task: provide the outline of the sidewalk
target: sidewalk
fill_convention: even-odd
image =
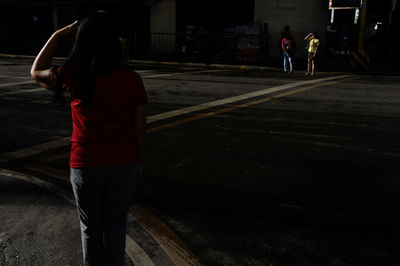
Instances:
[[[72,192],[66,189],[35,177],[0,168],[0,265],[82,265],[82,256],[79,223]],[[138,205],[132,207],[128,220],[125,262],[124,265],[200,265],[199,261],[172,231],[145,209]]]
[[[269,71],[274,72],[283,72],[283,62],[278,58],[273,58],[270,63],[254,64],[250,62],[247,64],[235,64],[213,63],[205,63],[185,61],[176,61],[161,59],[163,60],[145,60],[131,59],[129,63],[136,65],[155,65],[175,67],[189,67],[212,68],[222,69],[243,70]],[[349,65],[349,58],[343,57],[327,57],[319,58],[316,62],[316,72],[323,72],[333,74],[353,73],[362,74],[387,75],[400,75],[400,70],[399,66],[389,66],[382,62],[373,64],[371,63],[367,71],[361,68],[355,68]],[[295,72],[305,72],[307,65],[306,58],[298,55],[295,59]],[[11,58],[31,59],[33,60],[36,56],[26,55],[21,55],[1,54],[0,52],[0,57]],[[61,57],[55,57],[56,60],[64,60],[67,58]]]
[[[49,183],[48,187],[39,186],[40,182],[29,182],[20,178],[8,175],[4,171],[0,171],[0,178],[0,265],[81,265],[82,261],[82,254],[81,250],[79,222],[76,211],[75,206],[68,200],[57,194],[57,191],[48,191],[52,187]]]

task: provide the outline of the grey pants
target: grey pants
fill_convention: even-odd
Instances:
[[[76,201],[80,222],[84,263],[86,265],[123,265],[125,250],[126,226],[127,215],[131,201],[138,179],[138,171],[136,165],[121,165],[117,166],[92,167],[84,168],[70,168],[70,177]]]

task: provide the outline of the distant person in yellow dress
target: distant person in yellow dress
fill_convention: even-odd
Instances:
[[[304,39],[309,42],[307,50],[308,52],[307,57],[308,61],[307,72],[304,74],[307,75],[314,75],[315,65],[315,59],[318,48],[320,44],[320,42],[318,38],[318,33],[314,32],[315,33],[309,33]]]

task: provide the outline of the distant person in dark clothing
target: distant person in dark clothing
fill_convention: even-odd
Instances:
[[[98,10],[84,19],[56,31],[49,39],[36,58],[31,69],[31,76],[40,85],[56,92],[56,97],[62,101],[64,91],[69,91],[71,98],[71,108],[73,125],[72,142],[70,161],[70,176],[80,220],[84,265],[123,265],[125,252],[126,224],[127,215],[135,188],[141,177],[141,165],[146,121],[145,110],[147,96],[140,76],[132,70],[121,66],[121,49],[117,32],[108,13]],[[51,63],[57,47],[62,44],[67,36],[76,36],[74,46],[67,61],[61,66],[52,68]]]

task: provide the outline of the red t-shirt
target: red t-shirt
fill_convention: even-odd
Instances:
[[[282,43],[283,46],[286,52],[291,52],[292,50],[292,41],[290,39],[284,38],[283,38],[281,43]]]
[[[141,77],[135,71],[121,67],[109,75],[97,77],[94,82],[94,88],[93,101],[90,106],[82,106],[82,100],[74,97],[74,76],[72,70],[65,72],[65,88],[71,92],[71,107],[73,126],[72,143],[70,161],[70,168],[76,168],[125,164],[138,163],[138,158],[137,143],[134,135],[133,124],[134,113],[137,105],[142,105],[147,103],[147,97]]]

